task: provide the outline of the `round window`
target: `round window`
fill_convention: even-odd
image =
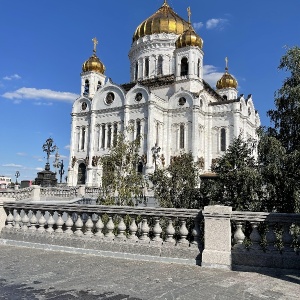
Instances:
[[[83,109],[81,110],[86,110],[87,106],[87,103],[85,102],[83,102],[81,108]]]
[[[138,103],[139,102],[141,101],[143,96],[142,97],[142,93],[137,93],[135,97],[135,99]]]
[[[109,104],[110,104],[114,101],[115,97],[114,93],[110,92],[109,92],[106,97],[106,103]]]
[[[182,106],[186,103],[186,99],[183,97],[182,96],[179,100],[179,102],[178,102],[180,106]]]

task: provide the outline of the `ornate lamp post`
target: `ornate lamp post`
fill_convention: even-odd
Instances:
[[[65,172],[63,168],[64,168],[63,160],[61,160],[60,165],[59,176],[60,174],[60,183],[62,183],[62,177]]]
[[[58,150],[60,148],[56,147],[56,150],[55,159],[53,163],[53,167],[55,168],[55,174],[57,174],[57,169],[60,168],[61,162],[59,160],[60,156]]]
[[[157,146],[157,144],[155,144],[155,146],[151,149],[153,156],[155,166],[155,170],[156,170],[157,164],[157,160],[159,157],[159,153],[161,149],[161,148]]]
[[[51,152],[52,154],[56,149],[57,147],[52,143],[54,143],[52,138],[48,138],[45,143],[44,145],[43,143],[43,151],[47,153],[47,162],[45,166],[45,170],[49,171],[50,169],[50,165],[49,160]]]
[[[18,171],[17,170],[15,174],[16,180],[15,185],[18,185],[18,181],[17,180],[20,176],[20,172]]]

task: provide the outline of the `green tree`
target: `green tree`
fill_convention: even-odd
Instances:
[[[108,155],[102,157],[101,161],[103,169],[102,176],[102,192],[99,197],[99,201],[101,204],[112,205],[116,204],[123,205],[135,205],[136,201],[143,201],[144,192],[144,188],[147,184],[141,172],[138,172],[138,165],[143,161],[139,154],[141,139],[141,137],[137,137],[134,141],[129,141],[126,137],[126,133],[120,133],[115,139],[114,145],[111,149]]]
[[[153,184],[154,194],[161,207],[176,208],[200,208],[202,205],[199,200],[199,191],[198,187],[199,183],[199,178],[198,171],[193,160],[193,157],[191,153],[183,153],[174,158],[170,165],[165,169],[158,169],[149,177]]]
[[[219,158],[217,163],[212,167],[212,171],[216,173],[218,176],[214,183],[214,187],[212,187],[211,200],[216,203],[232,206],[234,210],[244,210],[257,211],[261,210],[262,202],[261,175],[257,167],[256,161],[252,154],[253,149],[250,144],[246,142],[240,136],[234,139],[223,156]]]
[[[300,150],[300,47],[294,47],[292,48],[288,48],[286,54],[280,59],[279,70],[284,70],[288,72],[288,76],[284,81],[282,86],[275,94],[275,109],[269,110],[268,114],[275,127],[269,127],[270,134],[275,137],[281,142],[283,146],[286,150],[288,154],[295,150]]]

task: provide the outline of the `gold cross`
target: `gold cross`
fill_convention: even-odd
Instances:
[[[226,68],[224,69],[228,70],[228,59],[229,58],[225,57]]]
[[[93,52],[96,53],[96,49],[98,42],[97,38],[95,36],[92,40],[94,44],[94,47]]]
[[[191,10],[189,6],[187,9],[188,14],[188,18],[190,24],[191,22]]]

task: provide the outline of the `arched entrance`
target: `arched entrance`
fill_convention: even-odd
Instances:
[[[84,163],[80,163],[82,164],[79,164],[78,169],[78,179],[77,184],[80,185],[85,184],[86,182],[86,165]]]

